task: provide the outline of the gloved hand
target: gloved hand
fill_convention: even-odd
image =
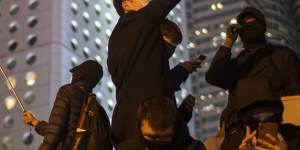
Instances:
[[[226,47],[231,48],[232,48],[233,43],[237,40],[238,36],[239,25],[235,24],[233,24],[229,26],[226,31],[226,38],[223,45]]]
[[[179,107],[178,109],[179,111],[182,115],[185,121],[185,123],[188,123],[192,117],[192,114],[195,103],[195,97],[189,94],[183,101]]]
[[[30,125],[35,126],[37,125],[39,121],[35,118],[31,112],[23,112],[23,116],[22,119],[23,117],[23,122],[26,124]]]

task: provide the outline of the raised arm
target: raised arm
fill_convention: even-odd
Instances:
[[[217,52],[211,63],[210,67],[206,73],[205,76],[206,81],[211,84],[216,86],[227,90],[233,88],[238,78],[238,70],[236,66],[235,59],[231,59],[231,53],[230,48],[224,47],[222,46]]]

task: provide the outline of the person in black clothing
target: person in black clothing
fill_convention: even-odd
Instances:
[[[174,101],[167,97],[150,97],[142,102],[138,109],[137,118],[137,122],[139,134],[137,138],[127,140],[123,142],[118,145],[117,150],[178,150],[204,150],[205,148],[203,144],[199,141],[197,141],[191,138],[187,139],[189,140],[188,145],[183,145],[183,141],[181,141],[180,134],[184,134],[178,125],[178,119],[177,115],[178,111],[174,104]]]
[[[82,108],[85,104],[87,98],[93,89],[103,76],[103,73],[101,65],[95,61],[91,60],[88,60],[70,70],[72,74],[72,80],[70,84],[63,85],[59,90],[56,97],[49,119],[49,123],[43,121],[39,121],[29,112],[23,113],[23,119],[26,124],[33,125],[38,133],[44,137],[43,143],[39,147],[40,150],[71,149],[74,143],[76,132],[79,125],[79,121]],[[93,107],[97,109],[91,117],[95,116],[97,121],[97,131],[90,131],[95,133],[96,132],[102,134],[94,140],[94,136],[91,137],[89,145],[87,145],[87,149],[94,150],[102,149],[105,150],[112,150],[112,146],[110,138],[110,125],[108,117],[105,111],[96,101],[91,101],[89,107],[89,111]]]
[[[135,118],[138,107],[142,100],[152,96],[166,96],[171,97],[175,102],[173,89],[178,89],[179,85],[187,78],[189,72],[200,66],[201,60],[195,60],[183,63],[170,70],[169,66],[167,50],[166,44],[163,38],[162,32],[160,27],[167,15],[175,5],[181,0],[114,0],[114,5],[120,17],[111,35],[108,46],[108,54],[107,65],[113,82],[116,87],[116,97],[117,103],[114,109],[112,120],[113,139],[117,144],[127,139],[129,139],[137,135],[137,131],[131,129],[136,129]],[[173,75],[169,74],[174,71]]]
[[[271,150],[287,150],[287,146],[286,142],[280,133],[277,134],[275,138],[271,133],[264,133],[264,140],[258,137],[259,132],[263,132],[259,130],[259,124],[263,123],[267,123],[272,124],[277,126],[279,131],[279,126],[282,121],[282,116],[284,108],[283,103],[279,100],[258,100],[260,101],[255,101],[247,106],[238,111],[237,114],[238,120],[242,123],[244,128],[243,131],[244,133],[246,129],[245,137],[242,141],[241,145],[239,147],[240,150],[264,149]]]
[[[237,16],[238,25],[233,25],[228,27],[225,41],[223,46],[221,46],[214,57],[209,69],[206,73],[206,81],[211,84],[229,91],[228,103],[224,111],[225,115],[225,139],[220,149],[237,149],[242,139],[239,138],[235,139],[235,137],[239,137],[241,126],[237,120],[236,113],[238,110],[257,100],[264,99],[275,99],[275,97],[300,94],[300,64],[299,59],[293,51],[289,48],[268,43],[265,36],[266,28],[266,23],[264,15],[258,9],[251,7],[247,7]],[[231,49],[239,34],[245,49],[235,58],[231,58]],[[234,142],[228,142],[231,141],[238,141],[233,145]]]

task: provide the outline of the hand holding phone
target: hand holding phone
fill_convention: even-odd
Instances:
[[[206,58],[206,56],[201,54],[201,55],[198,56],[197,59],[201,59],[199,60],[204,61]]]
[[[268,134],[277,139],[275,140],[278,141],[277,134],[278,136],[278,133],[279,123],[273,122],[262,122],[260,123],[259,123],[257,132],[258,132],[257,136],[259,137],[257,138],[271,144],[277,144],[273,142],[275,141],[273,140],[272,140],[266,135]],[[258,143],[258,146],[264,147],[266,146],[261,144],[263,143]]]

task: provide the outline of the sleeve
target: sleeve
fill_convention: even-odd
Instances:
[[[287,88],[289,89],[287,89],[289,93],[287,94],[294,95],[299,95],[300,93],[300,62],[299,58],[294,52],[290,51],[290,52],[286,59],[287,63],[285,67],[283,67],[287,70],[284,72],[287,72]]]
[[[168,86],[169,90],[173,92],[174,90],[174,92],[180,90],[180,85],[187,79],[189,74],[187,70],[183,67],[179,65],[176,65],[174,68],[169,71],[168,76]]]
[[[38,122],[38,123],[35,127],[35,131],[42,136],[45,136],[46,129],[48,125],[49,124],[45,121],[42,121]]]
[[[142,18],[144,18],[147,22],[155,24],[159,23],[160,24],[166,17],[169,13],[180,1],[181,0],[151,0],[148,5],[140,10],[141,12]]]
[[[71,93],[68,91],[68,87],[61,87],[56,97],[53,108],[50,115],[49,122],[48,126],[45,133],[44,139],[42,143],[39,148],[41,150],[56,150],[59,143],[64,138],[67,131],[67,126],[68,118],[70,110],[70,97],[67,95]]]
[[[102,126],[103,124],[103,131],[106,133],[103,133],[103,140],[102,138],[103,142],[103,149],[107,150],[111,150],[113,149],[112,140],[113,142],[112,137],[112,130],[110,124],[109,118],[104,109],[100,104],[98,104],[98,108],[100,111],[103,123]]]
[[[232,89],[235,85],[238,78],[238,68],[237,70],[235,59],[231,59],[231,50],[228,48],[221,46],[214,57],[208,70],[205,75],[205,78],[207,82],[218,87],[225,89],[225,90]]]

